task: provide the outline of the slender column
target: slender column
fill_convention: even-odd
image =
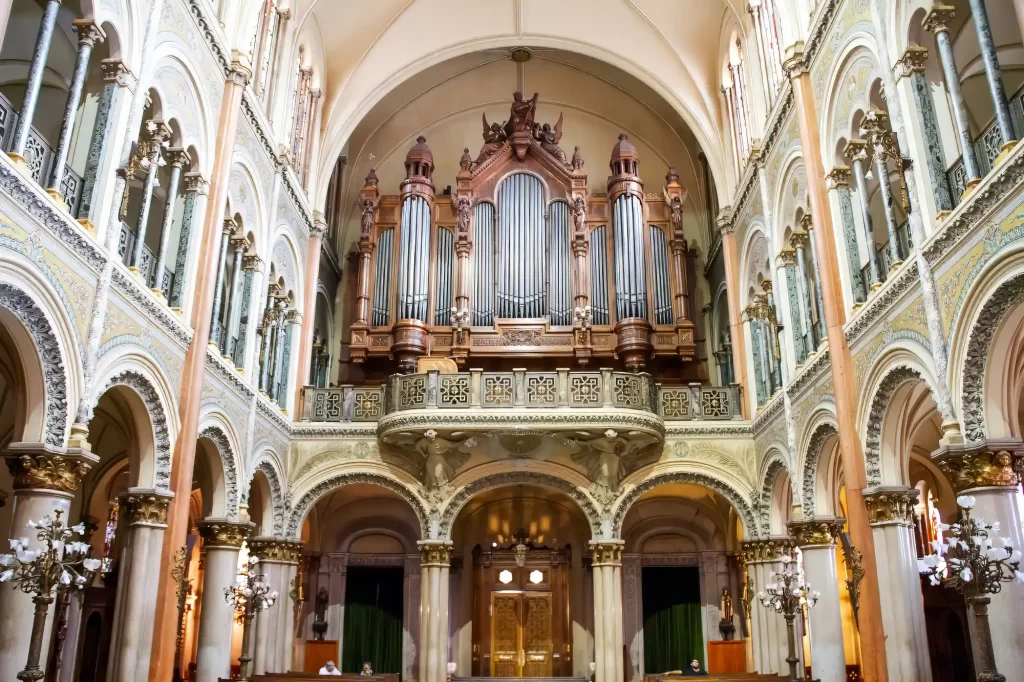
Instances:
[[[889,679],[894,680],[917,680],[921,682],[931,682],[932,676],[926,631],[921,625],[924,621],[924,609],[920,578],[918,573],[914,531],[915,519],[914,509],[920,492],[911,487],[893,486],[870,488],[863,491],[877,551],[877,561]]]
[[[903,263],[897,232],[897,220],[889,175],[888,162],[891,158],[897,165],[903,161],[895,151],[891,133],[886,129],[887,115],[879,110],[872,110],[866,115],[862,126],[867,136],[867,141],[871,148],[885,217],[889,243],[890,264],[889,276]]]
[[[836,208],[843,228],[843,235],[849,273],[849,284],[854,307],[865,300],[865,289],[860,262],[860,253],[849,186],[851,170],[848,166],[836,166],[826,175],[826,182],[830,197],[834,197],[835,201],[830,201],[830,205]]]
[[[870,287],[873,292],[882,286],[881,271],[875,245],[872,217],[870,207],[870,198],[867,187],[866,168],[869,158],[867,142],[859,139],[849,140],[844,150],[844,156],[851,160],[851,166],[857,189],[858,205],[861,213],[863,238],[867,248],[871,279]]]
[[[227,255],[231,237],[237,225],[232,217],[223,220],[220,238],[219,253],[215,271],[215,287],[211,318],[211,330],[209,336],[209,346],[218,351],[220,350],[222,308],[224,295],[224,283]]]
[[[792,248],[784,248],[780,250],[779,257],[781,267],[784,272],[785,294],[787,298],[790,315],[790,324],[785,326],[792,330],[791,339],[794,349],[795,366],[803,363],[806,357],[803,335],[797,333],[801,326],[801,308],[798,298],[798,291],[796,267],[797,257],[796,250]]]
[[[801,230],[792,232],[790,242],[796,253],[797,259],[797,278],[800,297],[802,324],[803,333],[808,356],[814,355],[817,349],[811,314],[811,299],[810,286],[807,275],[808,269],[805,250],[809,239],[808,232]]]
[[[175,263],[175,275],[170,294],[169,305],[174,309],[181,311],[185,296],[184,295],[188,273],[188,259],[191,246],[193,231],[196,223],[204,213],[205,199],[209,193],[209,184],[197,170],[184,174],[185,190],[185,197],[177,253]]]
[[[419,682],[445,682],[447,678],[448,644],[448,602],[451,543],[437,540],[419,541],[421,556],[421,586]]]
[[[812,519],[790,522],[788,527],[802,553],[804,571],[811,590],[819,592],[820,596],[815,607],[808,609],[812,674],[812,678],[824,680],[844,680],[846,675],[845,657],[838,577],[836,561],[836,543],[842,532],[845,520],[831,517],[816,517]]]
[[[162,275],[165,266],[180,178],[183,166],[190,162],[190,157],[184,149],[179,148],[167,149],[168,160],[171,166],[169,178],[159,245],[153,280],[153,290],[159,298],[163,298]],[[178,273],[183,276],[183,270]]]
[[[167,539],[186,536],[201,404],[213,308],[214,283],[207,277],[196,277],[192,319],[194,334],[185,357],[179,407],[180,425],[174,448],[171,470],[171,488],[176,497],[171,507],[162,555],[164,562],[169,561],[175,549]],[[242,94],[251,72],[243,55],[234,51],[231,71],[225,84],[221,105],[216,148],[214,152],[209,205],[215,209],[206,212],[196,271],[202,273],[214,272],[218,254],[217,241],[222,225],[222,209],[226,201]],[[169,680],[173,672],[178,616],[178,603],[173,582],[168,574],[162,574],[157,585],[156,627],[149,680]],[[223,593],[217,596],[223,603]],[[216,670],[226,675],[228,670]]]
[[[222,336],[220,347],[225,358],[229,360],[233,352],[231,345],[232,337],[234,330],[234,323],[238,309],[243,256],[249,245],[245,235],[236,235],[230,238],[230,246],[232,250],[232,268],[229,288],[225,296],[225,301],[223,319]]]
[[[254,530],[254,524],[220,519],[205,519],[198,524],[204,545],[205,559],[197,649],[196,682],[217,682],[230,677],[232,630],[234,618],[234,607],[226,601],[223,590],[235,584],[238,570],[238,556],[241,546]]]
[[[754,405],[759,407],[770,396],[766,385],[764,359],[762,351],[762,344],[758,328],[754,323],[753,308],[749,306],[743,310],[744,333],[750,337],[751,353],[751,373],[753,378],[754,390],[752,397],[754,398]]]
[[[4,529],[6,537],[28,537],[30,549],[39,546],[36,535],[28,525],[30,521],[37,521],[46,514],[52,516],[59,509],[67,520],[73,498],[81,480],[98,458],[90,453],[68,454],[41,444],[15,443],[10,445],[6,460],[13,479],[13,507],[10,529]],[[0,591],[0,680],[13,680],[24,667],[31,637],[35,607],[30,596],[5,584]],[[55,610],[51,608],[47,616],[43,641],[50,642]],[[48,658],[44,657],[41,666],[45,667]]]
[[[1001,155],[1005,155],[1016,144],[1017,138],[1014,130],[1002,77],[992,30],[984,0],[969,0],[978,40],[996,116],[1002,144]]]
[[[824,168],[819,154],[809,154],[806,158],[810,211],[819,222],[815,235],[820,260],[824,312],[838,423],[840,450],[847,485],[849,526],[852,543],[863,552],[866,575],[861,585],[860,622],[882,623],[874,544],[861,491],[865,485],[866,476],[865,463],[856,419],[858,396],[854,382],[855,370],[844,330],[845,312],[841,302],[841,290],[831,217],[828,210]],[[811,80],[803,56],[802,45],[798,45],[787,53],[786,69],[793,85],[794,105],[803,149],[820,149],[818,116],[815,110]],[[863,675],[865,682],[883,682],[888,680],[884,636],[880,628],[864,628],[861,633],[861,645],[864,662]]]
[[[813,234],[814,230],[812,217],[810,213],[805,213],[801,218],[801,225],[808,235],[808,241],[810,249],[812,270],[815,275],[815,292],[817,307],[819,313],[818,322],[819,338],[824,339],[825,335],[823,311],[823,302],[821,290],[821,277],[817,249]]]
[[[775,576],[782,568],[781,558],[785,555],[791,555],[793,550],[793,539],[783,536],[743,542],[741,551],[754,583],[751,598],[755,600],[751,607],[753,654],[756,673],[781,675],[788,671],[787,629],[783,615],[765,608],[757,600],[756,595],[765,590],[766,585],[776,582]]]
[[[71,23],[78,34],[78,52],[64,112],[56,153],[52,163],[47,184],[47,191],[50,196],[63,203],[61,192],[72,134],[91,55],[94,46],[105,38],[105,34],[101,28],[90,19],[76,19]]]
[[[310,383],[310,362],[312,350],[314,328],[316,321],[316,298],[322,242],[328,227],[324,215],[319,211],[314,211],[314,224],[309,237],[305,273],[303,308],[298,351],[298,375],[295,384],[295,394],[293,402],[293,413],[300,408],[303,388]]]
[[[122,61],[118,59],[105,59],[100,62],[105,84],[99,100],[83,178],[83,188],[79,206],[80,222],[93,232],[91,221],[96,184],[99,178],[101,161],[110,142],[112,119],[112,112],[116,107],[124,90],[132,79],[130,74]]]
[[[170,492],[162,490],[131,488],[122,498],[122,522],[128,527],[121,559],[117,587],[116,607],[110,645],[111,658],[107,678],[110,682],[134,682],[148,676],[153,625],[154,593],[150,588],[152,577],[161,571],[159,547],[163,541],[170,501],[173,496]]]
[[[268,382],[272,341],[275,337],[274,327],[278,316],[275,306],[276,298],[280,288],[278,283],[271,281],[268,286],[268,294],[266,300],[266,305],[260,325],[257,330],[260,340],[260,350],[258,360],[259,382],[259,389],[265,394],[269,394],[269,387]]]
[[[302,320],[301,314],[296,309],[290,309],[285,312],[284,324],[280,328],[281,342],[280,362],[278,371],[280,379],[278,392],[275,396],[282,410],[292,407],[294,412],[295,405],[288,404],[290,384],[291,354],[296,328],[301,328]]]
[[[276,537],[264,536],[251,538],[247,543],[250,555],[258,557],[262,572],[271,589],[278,591],[280,596],[278,604],[258,616],[255,621],[252,672],[258,675],[289,672],[290,661],[281,656],[286,648],[290,651],[291,629],[289,625],[290,617],[290,600],[286,598],[289,592],[289,569],[297,565],[301,550],[301,543]],[[280,645],[282,640],[290,642],[288,648]]]
[[[745,338],[743,332],[742,309],[740,305],[740,289],[739,256],[735,240],[735,220],[730,209],[726,208],[721,211],[717,219],[717,223],[722,235],[722,246],[727,282],[727,296],[730,320],[730,334],[732,346],[735,381],[745,393],[744,399],[740,401],[743,417],[747,418],[749,414],[748,399],[749,384],[747,374]]]
[[[621,583],[622,579],[622,555],[624,544],[621,540],[595,540],[591,542],[594,595],[595,653],[597,666],[594,677],[595,682],[624,682],[624,644]]]
[[[748,6],[748,10],[752,16],[754,25],[759,58],[759,64],[763,75],[762,80],[770,91],[766,93],[766,98],[769,103],[773,103],[775,96],[774,79],[768,68],[768,63],[762,30],[762,20],[760,10],[760,6],[761,0],[751,0]]]
[[[980,182],[981,174],[970,126],[970,118],[962,91],[951,39],[949,26],[955,15],[955,8],[949,5],[936,5],[923,20],[923,28],[934,33],[940,64],[953,111],[967,184],[966,194],[973,190]]]
[[[170,130],[163,121],[149,121],[145,123],[147,138],[140,149],[140,157],[149,161],[143,186],[142,195],[136,229],[136,239],[132,256],[129,264],[137,274],[140,269],[147,231],[152,201],[153,191],[156,185],[157,175],[162,160],[161,153],[162,146],[170,136]]]
[[[47,0],[35,44],[27,81],[23,104],[13,138],[9,155],[15,162],[24,167],[25,161],[24,157],[38,100],[58,12],[61,5],[61,0]]]
[[[356,320],[352,326],[368,330],[370,322],[370,293],[371,261],[375,245],[373,238],[373,230],[379,195],[377,187],[378,181],[375,172],[372,168],[365,181],[360,194],[362,210],[361,215],[361,231],[358,246],[359,256],[357,294],[357,305]]]
[[[254,278],[262,266],[262,260],[255,254],[244,255],[242,264],[244,275],[238,327],[238,336],[235,348],[233,352],[233,361],[237,369],[244,371],[246,364],[246,350],[252,311],[252,295]]]

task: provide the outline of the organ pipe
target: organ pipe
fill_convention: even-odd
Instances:
[[[562,201],[555,201],[549,207],[550,218],[548,263],[549,267],[549,312],[551,324],[567,326],[572,324],[571,262],[570,245],[570,213],[568,204]]]
[[[391,313],[390,308],[392,296],[392,277],[394,228],[389,228],[382,231],[377,241],[376,266],[374,281],[374,296],[372,322],[373,326],[382,326],[390,324]]]
[[[610,325],[608,270],[608,261],[606,237],[607,227],[603,225],[594,229],[591,233],[591,295],[592,323],[596,325]]]
[[[440,325],[451,325],[451,309],[454,298],[453,289],[453,279],[455,255],[455,237],[452,231],[446,228],[439,228],[438,232],[436,281],[435,324]]]
[[[496,219],[498,227],[498,242],[501,247],[496,255],[498,272],[497,283],[497,317],[509,319],[531,319],[543,317],[547,311],[547,275],[543,266],[546,250],[545,189],[539,178],[529,173],[514,173],[502,181],[497,190],[498,205]]]
[[[480,202],[474,209],[474,247],[472,257],[473,285],[472,300],[472,326],[492,326],[494,319],[494,296],[495,284],[494,265],[496,258],[494,236],[495,206],[488,202]]]
[[[669,266],[667,238],[664,231],[660,228],[652,225],[650,229],[652,252],[652,268],[654,276],[653,288],[654,292],[655,323],[659,325],[669,325],[673,323],[671,288],[669,276]]]
[[[618,197],[614,205],[613,222],[616,271],[616,311],[618,319],[637,318],[647,318],[647,298],[646,265],[643,231],[643,213],[640,198],[632,194],[625,194]]]

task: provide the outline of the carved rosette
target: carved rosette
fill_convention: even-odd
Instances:
[[[168,520],[169,506],[174,494],[167,491],[144,489],[131,489],[122,497],[124,512],[129,524],[166,525]]]
[[[452,543],[443,541],[422,541],[418,543],[421,555],[421,567],[450,567]]]
[[[76,491],[82,479],[89,472],[90,464],[76,457],[52,454],[29,455],[7,456],[7,464],[14,481],[14,490],[31,489],[41,489],[72,493]]]
[[[247,544],[250,555],[256,556],[263,562],[272,562],[298,564],[302,554],[303,542],[274,537],[256,537],[248,540]]]
[[[788,524],[788,528],[797,546],[803,548],[811,546],[822,545],[835,546],[843,530],[845,519],[832,517],[817,517],[798,521],[792,521]]]
[[[917,503],[920,492],[915,488],[897,486],[868,488],[863,494],[868,513],[870,525],[896,524],[911,526],[915,525],[915,516],[914,509]]]
[[[622,562],[622,555],[625,544],[621,541],[593,541],[590,546],[592,551],[592,566],[621,566]]]
[[[623,360],[625,367],[629,370],[636,371],[643,368],[647,359],[654,352],[654,347],[651,341],[652,325],[648,320],[641,318],[628,318],[619,321],[614,328],[617,342],[615,354]]]
[[[429,351],[430,330],[428,325],[419,320],[413,319],[403,319],[395,323],[392,329],[392,335],[391,353],[405,371],[410,372],[415,371],[417,358],[426,355]]]
[[[948,456],[939,461],[939,466],[957,493],[968,489],[982,487],[1016,487],[1020,481],[1014,469],[1013,455],[1008,450],[997,450]]]
[[[251,523],[242,523],[232,522],[226,519],[210,519],[199,522],[198,529],[207,547],[239,548],[252,533],[255,529],[255,525]]]
[[[791,555],[795,546],[792,538],[786,537],[776,537],[767,539],[746,541],[742,543],[741,548],[743,563],[748,564],[759,562],[777,562],[785,555]]]

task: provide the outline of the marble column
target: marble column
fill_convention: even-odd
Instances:
[[[292,364],[292,351],[296,335],[296,330],[302,327],[302,315],[296,309],[288,309],[285,315],[284,324],[280,331],[282,336],[279,369],[280,375],[280,389],[276,398],[282,410],[293,408],[293,412],[298,403],[290,403],[291,368]]]
[[[739,255],[735,235],[735,217],[727,206],[722,209],[716,219],[716,223],[721,233],[723,257],[726,275],[730,333],[732,345],[734,374],[735,383],[739,385],[744,396],[749,396],[750,387],[747,372],[747,355],[743,330],[742,309],[740,302],[741,281]],[[742,416],[746,418],[750,415],[749,400],[745,398],[740,401]]]
[[[63,204],[62,187],[71,139],[86,77],[90,58],[94,46],[105,38],[105,32],[91,19],[75,19],[72,23],[78,35],[78,51],[68,94],[56,151],[46,185],[48,194]]]
[[[230,241],[236,227],[235,221],[230,217],[223,220],[219,244],[219,255],[216,265],[214,281],[215,285],[211,316],[212,321],[209,342],[211,348],[220,351],[222,307],[224,299],[226,262]]]
[[[324,215],[318,211],[313,211],[314,224],[309,236],[304,276],[304,289],[305,295],[303,300],[302,319],[298,351],[298,370],[299,374],[295,383],[295,396],[292,404],[297,409],[301,404],[302,392],[305,386],[311,383],[310,368],[314,327],[316,323],[315,315],[319,269],[322,242],[328,227]]]
[[[860,253],[849,185],[852,170],[846,166],[836,166],[825,176],[830,198],[830,206],[834,207],[833,218],[837,218],[841,224],[848,270],[848,278],[853,306],[864,302],[866,289],[861,268]]]
[[[190,160],[188,152],[181,148],[173,148],[167,150],[168,163],[170,164],[170,170],[158,251],[154,269],[152,286],[154,292],[159,298],[163,298],[162,274],[165,267],[179,185],[182,169]],[[185,274],[181,269],[180,274]]]
[[[257,675],[288,672],[291,666],[291,643],[293,635],[291,624],[291,600],[286,598],[290,590],[289,584],[301,554],[302,543],[277,537],[264,536],[251,538],[247,544],[250,555],[260,558],[257,565],[272,590],[279,592],[279,600],[275,605],[257,615],[254,621],[252,672]]]
[[[47,0],[34,47],[28,75],[22,108],[19,114],[9,156],[18,164],[24,166],[26,149],[45,71],[46,64],[58,13],[61,6],[61,0]]]
[[[901,486],[880,486],[863,490],[875,541],[881,594],[883,623],[890,680],[917,680],[921,682],[931,682],[932,676],[926,631],[921,625],[924,621],[924,607],[917,561],[914,509],[920,492],[914,488]]]
[[[420,653],[418,682],[445,682],[447,678],[449,612],[448,607],[450,558],[452,547],[450,542],[429,540],[418,542],[421,552],[421,598],[419,647]]]
[[[888,162],[891,160],[898,164],[902,163],[902,159],[896,152],[891,133],[886,129],[887,117],[885,113],[878,110],[871,110],[865,116],[862,127],[866,134],[868,143],[872,149],[876,178],[879,185],[889,241],[889,256],[890,260],[889,275],[899,267],[903,262],[897,231],[898,226],[890,180]]]
[[[198,637],[196,682],[217,682],[230,676],[234,606],[226,601],[224,591],[235,584],[238,572],[238,557],[241,546],[255,528],[254,524],[218,519],[205,519],[198,524],[205,551],[205,562]]]
[[[812,303],[808,274],[808,265],[806,257],[806,248],[809,238],[808,232],[799,229],[791,234],[790,243],[797,255],[797,277],[800,301],[802,324],[802,331],[808,358],[816,353],[818,341],[815,337],[814,327],[811,312]]]
[[[242,278],[242,267],[244,254],[249,245],[247,238],[243,235],[233,235],[230,240],[230,245],[232,252],[232,266],[230,280],[223,304],[224,310],[222,324],[222,339],[220,345],[224,358],[230,360],[233,353],[232,339],[235,328],[235,321],[239,313],[240,293],[240,282]]]
[[[1001,156],[1013,148],[1017,140],[1012,121],[992,31],[984,0],[969,0],[972,15],[990,92],[994,107],[1002,144]]]
[[[152,489],[130,488],[122,498],[122,510],[121,523],[128,525],[121,557],[110,648],[110,659],[107,681],[112,682],[133,682],[148,677],[154,620],[155,592],[152,588],[152,577],[160,573],[160,551],[166,526],[167,514],[172,495],[169,491]]]
[[[94,195],[100,175],[101,162],[104,156],[109,153],[108,147],[111,141],[113,118],[113,112],[117,107],[125,90],[133,79],[121,59],[103,59],[100,64],[105,84],[99,99],[83,179],[83,188],[79,206],[79,222],[92,232],[95,228],[91,222],[94,215]]]
[[[843,305],[838,260],[834,243],[835,233],[828,206],[825,172],[820,155],[810,154],[805,157],[809,211],[817,223],[814,236],[817,246],[829,356],[833,379],[841,456],[847,488],[850,541],[864,553],[865,575],[861,585],[860,611],[862,622],[881,623],[881,609],[873,537],[861,491],[865,487],[866,475],[865,461],[857,418],[858,390],[854,383],[855,371],[851,352],[845,334],[846,311]],[[788,50],[785,66],[793,87],[794,108],[802,149],[821,149],[820,128],[811,79],[803,52],[803,47],[799,43]],[[863,675],[865,682],[875,682],[886,679],[886,657],[884,638],[879,628],[864,628],[861,633],[861,645],[864,663]]]
[[[815,606],[808,609],[812,677],[821,680],[844,680],[846,675],[842,620],[836,557],[836,544],[843,531],[845,520],[831,517],[816,517],[809,519],[789,522],[788,527],[802,553],[804,574],[810,590],[818,592],[820,596]]]
[[[593,682],[624,682],[624,649],[622,583],[622,555],[624,544],[621,540],[591,541],[594,596],[595,654],[597,665]]]
[[[866,247],[869,264],[870,278],[870,288],[873,292],[882,286],[882,275],[877,253],[874,237],[873,222],[870,206],[870,196],[868,192],[866,174],[867,170],[866,166],[870,158],[867,141],[859,139],[849,140],[844,150],[844,156],[851,161],[851,167],[857,190],[858,206],[861,214],[862,234]]]
[[[11,526],[4,537],[28,537],[30,549],[40,545],[28,524],[59,510],[67,522],[73,497],[82,479],[99,458],[85,451],[66,452],[39,443],[16,443],[9,445],[6,460],[13,479],[13,504]],[[12,680],[25,667],[30,641],[35,608],[30,595],[4,585],[0,592],[0,680]],[[50,642],[55,610],[51,603],[46,621],[43,642]],[[44,671],[48,658],[44,649],[41,667]]]
[[[962,91],[949,28],[955,16],[955,8],[949,5],[935,5],[923,21],[923,27],[934,34],[940,63],[947,91],[953,112],[966,180],[966,194],[973,190],[980,182],[981,174],[970,125],[970,117]]]
[[[783,272],[783,280],[785,284],[784,294],[788,303],[790,324],[783,324],[791,330],[790,339],[794,349],[794,366],[799,366],[805,361],[806,353],[803,336],[800,332],[801,326],[801,308],[798,297],[798,289],[796,268],[797,258],[796,250],[790,247],[780,249],[779,255],[780,268]]]
[[[184,294],[187,282],[189,254],[191,247],[193,232],[204,213],[207,197],[209,193],[209,184],[198,171],[192,171],[184,175],[184,183],[185,195],[177,253],[175,261],[175,274],[169,298],[169,306],[178,311],[182,311],[185,298]]]
[[[825,336],[824,321],[824,307],[821,289],[821,272],[816,244],[814,237],[814,225],[811,214],[805,213],[800,219],[801,226],[808,236],[807,241],[808,241],[811,258],[811,270],[814,274],[814,291],[818,314],[818,335],[820,340],[824,340]]]
[[[787,629],[784,616],[761,605],[756,595],[765,590],[765,586],[776,581],[774,575],[782,570],[781,558],[792,554],[793,543],[791,538],[781,536],[743,542],[741,550],[754,585],[751,597],[754,601],[751,606],[752,646],[755,669],[757,673],[783,675],[788,673],[788,662]]]
[[[233,363],[239,371],[244,371],[246,367],[246,353],[252,310],[252,295],[254,278],[262,266],[262,260],[255,254],[243,255],[242,266],[244,272],[242,287],[242,292],[237,325],[237,341],[232,356]]]
[[[145,139],[139,144],[138,157],[141,161],[144,157],[149,162],[146,172],[137,222],[135,244],[129,265],[137,274],[140,269],[147,231],[152,201],[153,192],[156,185],[157,175],[162,159],[161,149],[170,136],[170,130],[162,120],[146,121],[145,127],[146,131]]]
[[[281,286],[276,282],[271,281],[268,285],[266,304],[260,324],[256,330],[260,338],[259,345],[258,367],[259,377],[258,387],[265,395],[269,395],[269,381],[271,361],[271,354],[273,343],[276,337],[275,328],[279,314],[276,308],[277,297]]]

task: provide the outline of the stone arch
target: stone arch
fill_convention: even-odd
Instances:
[[[690,483],[708,488],[722,495],[734,506],[742,521],[745,533],[752,538],[759,534],[754,508],[741,492],[722,480],[707,474],[689,471],[679,471],[658,474],[634,487],[620,499],[611,515],[611,537],[620,537],[623,520],[630,507],[645,493],[661,485],[673,483]]]
[[[440,514],[438,529],[438,537],[449,538],[455,518],[467,502],[478,493],[486,489],[518,484],[532,484],[557,489],[567,494],[579,507],[589,523],[593,537],[601,537],[602,521],[601,513],[591,498],[580,488],[565,480],[553,475],[535,472],[515,471],[489,475],[472,481],[458,491],[448,502]]]
[[[170,489],[171,452],[170,432],[163,404],[155,387],[145,375],[135,370],[124,370],[110,378],[99,396],[116,387],[126,387],[132,390],[142,401],[150,418],[153,431],[154,456],[153,469],[154,488]],[[93,401],[90,408],[90,418],[97,401]]]
[[[886,412],[896,391],[906,382],[916,380],[924,381],[924,377],[917,368],[901,363],[890,368],[880,382],[871,401],[868,413],[865,437],[865,452],[866,482],[869,487],[883,484],[881,453],[881,443],[882,429]]]
[[[10,283],[0,282],[0,307],[11,313],[24,327],[30,336],[37,352],[42,375],[45,406],[44,419],[40,435],[46,444],[58,447],[65,445],[68,414],[68,386],[64,360],[57,336],[44,312],[25,291]]]
[[[757,508],[761,534],[765,537],[770,536],[771,522],[772,496],[775,483],[779,475],[784,473],[789,477],[789,469],[781,456],[771,460],[768,464],[761,479],[760,488],[755,491],[757,498],[755,502]]]
[[[415,513],[420,525],[421,538],[428,538],[428,512],[418,494],[405,484],[382,474],[369,472],[346,472],[334,475],[320,482],[302,494],[291,509],[288,519],[285,535],[292,537],[296,537],[301,530],[302,523],[309,511],[318,500],[330,492],[347,485],[358,484],[374,485],[392,491],[407,500]]]
[[[835,424],[830,421],[825,421],[816,426],[810,437],[804,459],[804,465],[802,473],[802,505],[805,516],[813,516],[815,512],[817,475],[819,459],[826,445],[831,438],[839,435]]]
[[[257,471],[263,473],[269,485],[273,520],[273,535],[278,536],[283,535],[285,528],[285,521],[288,509],[285,500],[284,489],[281,483],[282,478],[279,474],[277,464],[268,456],[261,456],[253,471],[253,475],[250,479],[250,484]],[[245,493],[247,503],[248,489]]]
[[[238,476],[236,465],[236,458],[229,438],[225,431],[218,425],[209,425],[198,434],[200,439],[204,438],[212,442],[218,452],[223,469],[225,490],[225,515],[231,519],[237,518],[239,510]]]

